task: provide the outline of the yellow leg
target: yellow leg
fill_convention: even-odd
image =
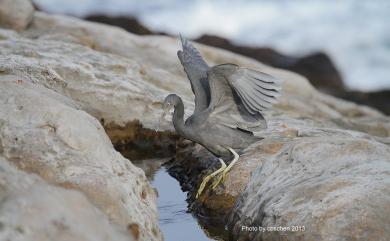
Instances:
[[[211,185],[211,188],[214,190],[218,185],[220,183],[224,181],[226,175],[231,169],[235,163],[239,160],[239,156],[232,148],[228,148],[230,152],[234,155],[234,158],[230,164],[223,170],[221,174],[216,177]]]
[[[224,161],[220,158],[219,157],[220,164],[221,162],[221,167],[217,170],[204,178],[197,192],[196,197],[197,198],[198,198],[204,189],[209,180],[221,172],[226,168],[226,165]]]

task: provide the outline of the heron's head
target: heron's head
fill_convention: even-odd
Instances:
[[[163,105],[163,109],[165,113],[167,113],[178,104],[179,100],[179,96],[178,96],[175,94],[171,94],[167,96],[164,100]]]
[[[163,104],[162,102],[162,107],[163,111],[159,120],[159,126],[156,131],[158,131],[160,127],[160,124],[165,117],[168,112],[178,104],[180,98],[175,94],[170,94],[165,98]]]

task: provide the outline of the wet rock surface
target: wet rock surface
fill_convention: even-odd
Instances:
[[[142,124],[138,121],[128,123],[124,126],[120,126],[112,123],[105,125],[105,129],[112,142],[114,143],[115,149],[127,158],[131,160],[144,160],[152,158],[161,158],[172,157],[176,151],[176,142],[180,142],[180,137],[176,134],[170,131],[159,131],[143,128]]]

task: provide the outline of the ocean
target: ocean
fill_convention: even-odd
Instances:
[[[127,0],[37,0],[33,1],[47,12],[75,15],[81,17],[91,14],[121,15],[134,16],[151,29],[157,31],[162,31],[175,35],[181,34],[189,38],[195,38],[206,33],[222,36],[243,45],[272,47],[283,53],[298,56],[302,56],[315,51],[324,51],[330,56],[340,71],[347,87],[354,90],[371,91],[390,88],[390,0],[384,0],[288,0],[232,0],[228,1],[216,0],[157,0],[153,1]]]

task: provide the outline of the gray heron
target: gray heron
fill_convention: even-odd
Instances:
[[[218,157],[221,167],[204,178],[197,191],[196,198],[200,196],[208,182],[214,178],[210,188],[214,189],[219,183],[223,182],[225,177],[239,158],[238,152],[253,143],[264,138],[253,135],[258,130],[265,129],[267,125],[262,112],[271,108],[280,95],[281,83],[278,79],[268,74],[233,64],[222,64],[210,67],[204,60],[197,49],[181,36],[182,50],[177,52],[178,57],[190,81],[192,90],[195,96],[195,109],[193,114],[184,121],[184,105],[182,99],[175,94],[168,95],[163,102],[163,111],[161,119],[174,107],[172,121],[175,129],[178,134],[201,145]],[[224,160],[233,160],[227,166]]]

